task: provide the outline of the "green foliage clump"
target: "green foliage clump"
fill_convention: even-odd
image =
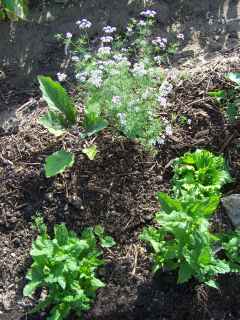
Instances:
[[[178,158],[174,163],[174,176],[173,181],[174,185],[173,189],[175,198],[170,197],[164,193],[159,193],[158,197],[161,207],[161,211],[156,214],[156,222],[159,227],[151,227],[145,228],[140,238],[149,243],[153,249],[154,271],[164,268],[167,270],[178,270],[178,283],[182,283],[189,280],[193,277],[206,284],[213,287],[218,287],[214,279],[216,275],[235,271],[239,270],[240,256],[239,257],[240,241],[239,232],[221,235],[213,234],[210,230],[210,224],[209,220],[217,208],[220,200],[220,188],[226,183],[231,182],[231,177],[226,169],[223,157],[215,156],[211,153],[205,150],[198,150],[193,153],[187,153],[182,157]],[[225,252],[226,259],[218,259],[216,247]]]
[[[200,197],[208,197],[211,195],[218,195],[223,185],[232,181],[229,172],[227,171],[225,162],[223,156],[215,156],[210,152],[206,150],[197,150],[193,153],[187,152],[182,157],[175,159],[173,166],[174,174],[172,182],[173,182],[173,192],[176,197],[186,196],[190,194],[191,196]]]
[[[101,256],[102,252],[97,248],[97,239],[102,247],[111,247],[114,243],[113,239],[105,234],[103,229],[99,226],[94,229],[89,227],[83,231],[80,238],[73,232],[67,230],[64,224],[54,226],[54,236],[52,240],[47,233],[46,228],[38,219],[38,227],[40,234],[33,243],[31,253],[33,262],[27,274],[27,278],[29,282],[24,289],[24,296],[30,296],[39,288],[45,289],[47,293],[46,297],[36,306],[33,312],[46,309],[47,307],[51,307],[50,315],[47,320],[61,320],[66,318],[70,312],[74,312],[81,317],[83,312],[89,309],[95,297],[96,290],[104,286],[104,284],[96,275],[97,268],[105,264]]]

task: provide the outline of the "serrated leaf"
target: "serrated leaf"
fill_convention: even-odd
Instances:
[[[100,237],[104,235],[104,229],[101,225],[97,225],[96,227],[95,225],[94,232],[98,237]]]
[[[87,155],[87,156],[90,160],[94,160],[95,157],[97,153],[98,152],[97,147],[96,145],[92,145],[88,147],[85,147],[82,151],[83,153]]]
[[[45,173],[46,177],[51,177],[55,176],[60,173],[64,172],[66,168],[72,167],[74,163],[74,155],[71,153],[64,150],[60,150],[47,157],[45,165]]]
[[[40,84],[40,88],[44,99],[47,103],[50,110],[54,112],[58,111],[62,112],[64,114],[69,125],[73,125],[76,121],[76,114],[77,112],[75,107],[71,99],[65,90],[61,85],[61,84],[57,82],[52,80],[50,77],[42,76],[38,76],[38,80]]]
[[[38,122],[48,130],[48,131],[56,136],[59,136],[66,132],[66,126],[64,118],[60,113],[54,112],[53,112],[49,110],[48,112],[39,118]]]
[[[234,82],[239,86],[240,86],[240,72],[231,72],[226,74],[226,78]]]
[[[157,197],[161,205],[161,209],[167,213],[171,213],[173,211],[180,211],[182,208],[181,202],[175,199],[173,199],[166,194],[167,193],[160,192],[158,194],[157,192]]]
[[[100,288],[105,286],[105,284],[100,280],[96,278],[93,278],[91,281],[91,285],[95,288]]]
[[[68,231],[65,225],[66,224],[59,224],[61,225],[56,225],[54,228],[54,233],[57,241],[60,246],[61,246],[65,245],[68,241],[69,237]]]

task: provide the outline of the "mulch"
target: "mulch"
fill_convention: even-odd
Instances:
[[[117,246],[104,253],[106,267],[98,272],[107,285],[98,291],[97,298],[91,310],[84,315],[84,319],[109,320],[150,320],[197,319],[236,320],[240,319],[238,304],[240,297],[240,275],[227,275],[219,277],[220,290],[214,290],[193,281],[183,285],[176,285],[176,274],[163,272],[154,276],[151,272],[151,263],[146,246],[137,238],[143,227],[153,223],[154,213],[160,208],[155,196],[158,191],[168,192],[171,184],[171,160],[187,151],[202,148],[225,155],[235,182],[224,190],[225,194],[240,192],[240,162],[239,158],[240,134],[237,126],[230,125],[220,108],[207,94],[208,90],[232,86],[222,77],[227,70],[236,70],[239,66],[235,60],[226,58],[207,63],[175,83],[175,89],[170,99],[171,104],[163,112],[163,116],[173,120],[173,135],[167,138],[165,144],[158,147],[158,152],[156,156],[147,153],[136,143],[114,135],[106,130],[94,139],[99,151],[95,160],[90,161],[81,152],[84,142],[78,138],[78,130],[74,129],[62,139],[53,137],[37,124],[37,119],[44,106],[43,101],[36,99],[35,110],[28,112],[28,107],[19,109],[18,117],[19,121],[17,133],[0,136],[0,303],[0,319],[32,319],[37,320],[46,319],[46,312],[36,316],[25,315],[36,301],[23,298],[22,291],[25,284],[25,274],[31,263],[30,252],[31,244],[36,235],[31,222],[37,212],[41,212],[51,233],[55,223],[65,222],[69,228],[78,233],[85,227],[101,224],[105,229],[117,242]],[[76,163],[72,169],[54,178],[46,179],[43,170],[43,164],[45,157],[62,147],[69,148],[75,153]],[[230,224],[221,207],[216,215],[217,228],[229,228]],[[190,124],[180,122],[183,115],[192,120]],[[68,320],[76,319],[73,314]]]

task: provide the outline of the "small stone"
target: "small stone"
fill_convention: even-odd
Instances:
[[[230,219],[232,223],[235,227],[240,227],[240,194],[232,194],[232,195],[222,198],[222,204],[226,211],[226,212]]]

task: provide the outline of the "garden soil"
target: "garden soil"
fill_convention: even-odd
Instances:
[[[28,311],[35,305],[40,293],[32,299],[24,298],[21,292],[26,283],[25,276],[31,263],[30,252],[31,244],[36,235],[32,225],[32,220],[37,212],[42,213],[51,234],[55,223],[64,222],[71,229],[79,234],[84,227],[101,224],[117,243],[117,246],[104,252],[106,266],[99,271],[99,275],[106,284],[105,288],[100,289],[92,309],[84,315],[83,319],[110,320],[126,319],[133,320],[197,320],[239,320],[240,276],[234,275],[225,275],[218,278],[220,290],[212,289],[193,281],[183,285],[176,285],[176,274],[163,272],[154,276],[151,271],[152,266],[146,246],[138,238],[143,227],[153,223],[154,213],[160,208],[155,196],[158,191],[169,191],[172,177],[171,160],[189,150],[205,148],[216,153],[224,153],[235,181],[224,190],[225,194],[240,192],[239,178],[240,174],[239,152],[240,138],[239,124],[229,125],[219,107],[207,94],[207,90],[232,86],[223,78],[224,72],[239,69],[239,51],[232,51],[223,58],[218,58],[189,71],[187,79],[180,80],[175,85],[174,95],[171,96],[171,104],[164,116],[175,114],[175,123],[173,135],[169,137],[164,145],[159,146],[157,155],[153,156],[145,152],[135,143],[113,135],[106,130],[94,140],[99,149],[96,159],[90,162],[81,152],[84,143],[79,139],[79,129],[74,129],[62,139],[53,137],[37,124],[38,117],[46,108],[45,104],[37,98],[34,111],[27,106],[18,111],[19,124],[17,132],[0,137],[0,211],[0,319],[25,320],[42,320],[47,318],[47,311],[37,316],[26,315]],[[76,162],[73,168],[63,174],[51,179],[44,178],[43,163],[45,157],[63,146],[75,152]],[[217,231],[230,230],[231,224],[223,211],[220,207],[213,220],[213,228]],[[182,124],[181,119],[182,114],[191,120],[191,124]],[[67,320],[77,320],[73,313]]]

